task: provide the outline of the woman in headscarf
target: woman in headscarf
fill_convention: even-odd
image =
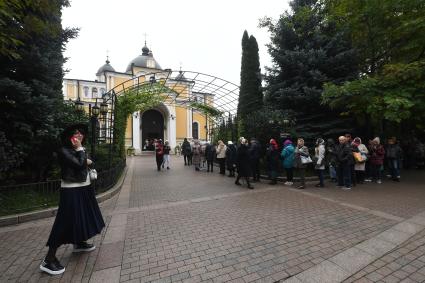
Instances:
[[[319,183],[314,186],[319,187],[324,187],[324,183],[325,159],[325,142],[322,138],[318,138],[316,142],[315,153],[315,159],[316,161],[315,168],[318,174],[319,179]]]
[[[279,156],[278,145],[276,141],[277,140],[271,139],[266,153],[267,163],[269,174],[270,180],[271,180],[269,184],[273,185],[277,184],[277,176],[279,165]]]
[[[381,168],[383,165],[385,155],[385,151],[384,147],[380,144],[380,140],[378,136],[371,141],[370,152],[370,171],[371,169],[372,180],[376,181],[379,184],[381,184],[382,175]]]
[[[240,140],[240,145],[237,150],[237,168],[238,174],[237,178],[235,182],[236,185],[242,185],[239,181],[242,176],[245,180],[249,189],[253,189],[255,188],[250,185],[249,178],[251,175],[251,169],[250,162],[249,164],[250,159],[248,151],[248,142],[245,138],[241,137]]]
[[[105,225],[95,196],[95,192],[91,182],[89,171],[89,167],[94,165],[92,161],[87,158],[87,154],[83,146],[87,130],[87,126],[82,124],[77,124],[69,127],[61,134],[62,146],[58,152],[58,156],[61,169],[61,183],[59,204],[57,214],[48,240],[46,244],[49,248],[48,252],[40,267],[41,270],[52,275],[58,275],[63,273],[65,269],[56,257],[56,252],[59,247],[64,244],[74,244],[74,252],[86,252],[94,250],[95,246],[86,242],[87,240],[100,233]]]
[[[235,177],[236,161],[236,154],[237,150],[235,145],[234,145],[232,141],[228,141],[228,143],[226,151],[226,160],[227,168],[229,172],[229,177]]]
[[[194,143],[192,151],[193,155],[192,161],[196,171],[200,171],[201,157],[201,148],[199,140],[195,140]]]
[[[304,189],[305,187],[305,174],[306,168],[308,163],[311,163],[311,160],[308,149],[304,144],[304,139],[302,138],[298,138],[297,143],[295,150],[294,166],[297,170],[299,174],[301,184],[296,188],[299,189]]]
[[[294,150],[295,150],[291,140],[287,139],[289,140],[285,140],[283,149],[281,155],[283,161],[282,162],[284,168],[286,172],[287,178],[285,183],[283,184],[288,185],[292,185],[293,183],[293,176],[294,156]]]
[[[218,163],[219,161],[220,170],[219,174],[225,175],[225,165],[226,151],[227,147],[226,146],[221,139],[218,142],[218,145],[216,149],[217,157]]]
[[[357,148],[358,151],[354,152],[359,152],[362,158],[361,162],[360,160],[355,160],[354,170],[355,170],[356,179],[357,183],[362,184],[364,183],[365,177],[365,168],[367,157],[369,153],[369,152],[366,146],[364,145],[359,137],[355,137],[352,143],[352,147]]]

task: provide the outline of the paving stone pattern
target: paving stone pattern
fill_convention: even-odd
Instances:
[[[256,183],[253,191],[233,184],[234,179],[214,173],[195,172],[193,167],[184,166],[182,158],[172,157],[172,169],[156,172],[154,156],[128,158],[129,169],[121,193],[114,198],[102,204],[102,211],[108,227],[93,239],[98,249],[88,254],[72,254],[70,245],[59,248],[58,257],[67,268],[62,276],[49,276],[40,272],[38,267],[47,250],[45,244],[53,222],[53,218],[0,228],[0,282],[236,282],[278,282],[287,279],[291,282],[297,282],[294,276],[328,260],[392,227],[404,218],[425,210],[422,193],[414,183],[402,183],[397,187],[374,189],[370,184],[347,193],[329,188],[319,190],[310,188],[302,192],[293,190],[282,185],[271,187],[264,181]],[[424,244],[425,233],[421,232],[395,250],[349,278],[347,282],[365,282],[380,273],[375,264],[385,262],[381,267],[393,270],[389,275],[400,279],[402,272],[408,272],[410,282],[423,282]],[[363,204],[367,209],[358,206]]]

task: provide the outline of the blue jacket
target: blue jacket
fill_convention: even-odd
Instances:
[[[281,156],[283,161],[282,162],[284,168],[292,168],[294,163],[294,151],[295,149],[293,145],[291,144],[287,144],[282,151]]]

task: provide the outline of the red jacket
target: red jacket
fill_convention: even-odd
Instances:
[[[385,150],[383,146],[381,145],[374,146],[376,145],[370,147],[370,163],[373,165],[383,165],[385,154]]]

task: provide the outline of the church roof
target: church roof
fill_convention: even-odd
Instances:
[[[132,60],[128,65],[126,71],[127,73],[131,72],[132,68],[132,66],[137,67],[146,68],[157,69],[161,69],[161,67],[157,61],[155,59],[151,50],[147,47],[145,42],[145,46],[142,49],[142,54]],[[149,60],[151,60],[151,64],[147,65]]]
[[[110,64],[110,63],[109,59],[107,59],[104,65],[99,68],[96,74],[96,76],[97,76],[107,71],[115,72],[115,70]]]

